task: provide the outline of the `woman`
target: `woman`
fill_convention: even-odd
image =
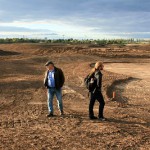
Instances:
[[[99,112],[98,116],[99,120],[100,120],[104,121],[105,119],[103,115],[104,106],[105,104],[103,96],[101,91],[102,83],[102,75],[101,70],[103,70],[104,66],[102,62],[98,61],[98,63],[97,61],[89,76],[90,80],[91,87],[92,86],[94,86],[91,91],[88,92],[90,92],[90,96],[89,111],[89,118],[92,119],[96,119],[98,118],[94,116],[93,108],[96,100],[99,102]]]

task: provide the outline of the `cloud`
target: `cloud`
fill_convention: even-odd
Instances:
[[[21,38],[26,36],[28,38],[41,38],[39,37],[43,38],[47,37],[52,38],[59,38],[60,35],[52,31],[45,29],[33,29],[21,27],[7,26],[0,26],[0,37],[4,38],[7,37],[11,37],[9,38],[16,37]]]
[[[36,20],[57,19],[65,19],[74,17],[77,18],[77,17],[82,18],[96,18],[96,19],[107,16],[109,20],[111,17],[122,16],[122,12],[126,17],[125,13],[131,12],[134,13],[141,12],[139,13],[145,12],[149,13],[150,12],[149,8],[150,4],[150,1],[146,0],[125,0],[127,1],[121,0],[90,0],[62,0],[64,1],[56,0],[25,0],[27,1],[21,0],[14,0],[12,1],[0,0],[1,5],[0,6],[0,13],[3,21],[27,20],[31,21],[32,20]]]
[[[47,32],[45,33],[50,32],[52,32],[50,30],[42,29],[31,29],[23,27],[19,27],[7,26],[0,26],[0,32]]]
[[[25,0],[27,1],[21,0],[15,0],[11,1],[7,0],[0,0],[0,31],[5,30],[6,32],[10,30],[20,32],[28,32],[40,32],[35,30],[51,30],[55,33],[58,31],[63,33],[64,32],[69,34],[73,36],[72,31],[77,32],[77,28],[81,32],[87,33],[87,32],[95,34],[106,32],[114,33],[115,32],[119,33],[122,32],[150,32],[149,26],[150,22],[150,10],[149,8],[150,4],[150,0],[89,0]],[[2,27],[3,23],[7,23],[7,28]],[[14,28],[10,27],[12,23]],[[30,25],[25,24],[26,21]],[[40,22],[42,22],[40,26]]]

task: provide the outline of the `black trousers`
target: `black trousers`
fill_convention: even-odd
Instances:
[[[101,92],[102,91],[95,91],[94,93],[90,92],[90,96],[89,111],[89,117],[93,117],[94,116],[94,112],[93,109],[96,99],[99,103],[99,112],[98,116],[99,118],[103,118],[104,117],[103,114],[104,106],[105,104],[103,96]]]

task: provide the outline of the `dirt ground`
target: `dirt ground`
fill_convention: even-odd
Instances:
[[[150,140],[150,70],[150,45],[129,45],[122,47],[114,45],[103,47],[95,47],[91,45],[79,45],[45,44],[1,44],[0,47],[0,149],[5,150],[85,150],[123,150],[149,150]],[[104,61],[105,69],[103,72],[103,94],[106,102],[104,114],[107,119],[108,120],[103,122],[96,120],[92,121],[88,119],[88,106],[89,102],[88,97],[88,92],[85,87],[83,81],[84,77],[88,74],[91,69],[91,66],[98,60]],[[47,103],[47,90],[44,88],[43,83],[45,68],[44,63],[49,60],[52,60],[56,66],[61,68],[64,72],[66,80],[63,90],[63,98],[65,115],[63,117],[59,115],[56,98],[54,104],[55,116],[52,118],[47,118],[46,116],[48,112]],[[96,102],[94,110],[96,116],[98,112],[98,103]],[[112,100],[112,93],[116,92],[116,97]]]

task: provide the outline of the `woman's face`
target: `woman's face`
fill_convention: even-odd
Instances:
[[[99,70],[103,70],[104,69],[104,65],[102,64],[99,68]]]

